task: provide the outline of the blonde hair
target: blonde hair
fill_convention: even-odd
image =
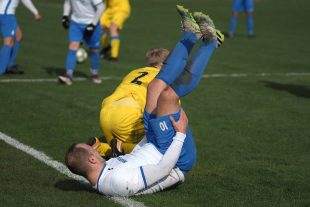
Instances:
[[[148,66],[157,67],[155,66],[160,66],[165,60],[169,54],[169,50],[164,48],[155,48],[148,50],[146,54],[146,61]]]

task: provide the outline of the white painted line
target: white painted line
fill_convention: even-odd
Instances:
[[[0,131],[0,140],[2,140],[6,143],[17,149],[18,149],[26,153],[47,165],[53,168],[59,172],[71,178],[81,182],[84,183],[88,183],[88,181],[84,178],[80,176],[74,174],[70,172],[66,166],[64,164],[53,159],[44,153],[24,144],[13,138],[8,136]],[[125,207],[146,207],[143,203],[127,198],[121,197],[105,197]]]
[[[276,76],[310,76],[310,73],[304,72],[300,72],[292,73],[294,72],[290,73],[256,73],[251,74],[243,73],[221,74],[206,74],[202,77],[207,78],[236,78],[253,77],[257,77]],[[51,78],[37,78],[32,79],[0,79],[0,83],[10,83],[14,82],[27,83],[31,83],[50,82],[57,82],[59,81],[55,78],[51,79]],[[118,80],[122,79],[120,77],[112,76],[105,76],[101,78],[103,79],[101,80]],[[86,78],[79,77],[75,78],[74,77],[74,82],[80,82],[87,81],[90,79]]]

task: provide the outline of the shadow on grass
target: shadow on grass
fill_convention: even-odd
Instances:
[[[42,68],[46,71],[46,73],[52,76],[56,76],[65,74],[66,72],[66,70],[64,68],[51,66],[46,66]],[[89,78],[88,77],[88,75],[83,72],[79,71],[74,71],[74,76],[79,77]]]
[[[67,179],[65,180],[61,180],[56,182],[54,186],[59,189],[63,191],[85,191],[93,193],[97,193],[98,192],[94,189],[88,184],[79,182],[79,181]]]
[[[264,86],[272,89],[281,91],[285,91],[294,95],[298,97],[309,98],[310,98],[310,87],[309,87],[302,85],[289,84],[285,84],[269,81],[259,81],[264,84]]]

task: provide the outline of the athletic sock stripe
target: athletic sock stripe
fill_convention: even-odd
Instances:
[[[145,188],[147,188],[147,184],[144,172],[142,166],[140,166],[140,170],[143,180]]]

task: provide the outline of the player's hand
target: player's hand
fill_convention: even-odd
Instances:
[[[95,29],[95,25],[91,24],[90,24],[86,26],[85,31],[85,35],[89,37],[92,36],[93,33]]]
[[[70,28],[69,27],[70,21],[68,16],[63,16],[61,22],[62,20],[62,26],[66,29]]]
[[[178,121],[175,121],[173,117],[171,116],[170,115],[170,119],[176,132],[182,132],[180,133],[186,134],[187,127],[188,123],[188,119],[187,116],[183,110],[181,110],[181,112],[180,117]]]
[[[35,15],[34,14],[34,18],[36,21],[40,21],[42,19],[42,15],[39,13]]]

